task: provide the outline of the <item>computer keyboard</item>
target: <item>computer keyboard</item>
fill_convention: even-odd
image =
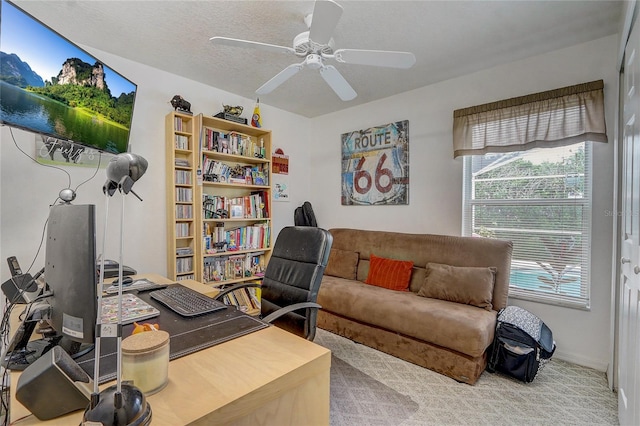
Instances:
[[[182,316],[189,317],[210,313],[221,310],[226,309],[227,305],[180,284],[171,285],[164,289],[153,291],[149,293],[151,298],[161,303],[173,311]]]

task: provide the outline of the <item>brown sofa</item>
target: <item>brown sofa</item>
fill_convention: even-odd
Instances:
[[[318,314],[318,327],[443,374],[461,382],[474,384],[485,368],[487,361],[487,350],[493,339],[497,313],[507,302],[512,246],[511,242],[497,239],[345,229],[330,229],[333,239],[332,251],[319,292],[317,300],[322,307]],[[408,291],[397,291],[365,283],[369,272],[371,254],[379,257],[414,261]],[[491,270],[493,283],[483,284],[489,301],[483,305],[463,300],[466,296],[465,292],[474,293],[477,284],[466,275],[466,280],[473,288],[459,286],[457,276],[439,273],[450,270],[475,272],[474,266],[480,271]],[[420,297],[417,293],[427,294],[439,285],[442,294],[431,297]],[[440,278],[439,284],[432,284],[436,276]],[[452,264],[455,268],[441,267]]]

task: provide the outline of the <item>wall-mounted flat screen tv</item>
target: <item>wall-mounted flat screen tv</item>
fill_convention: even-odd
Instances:
[[[4,124],[63,141],[69,141],[102,151],[116,153],[127,152],[137,86],[96,58],[10,2],[2,0],[0,14],[0,121]]]

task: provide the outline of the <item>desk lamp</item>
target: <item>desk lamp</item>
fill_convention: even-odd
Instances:
[[[114,425],[147,425],[151,423],[152,414],[150,406],[141,390],[132,384],[123,384],[121,379],[122,373],[122,286],[118,286],[118,322],[114,328],[114,324],[102,324],[102,292],[98,292],[98,312],[97,316],[94,370],[94,387],[90,403],[83,416],[83,425],[100,424],[107,426]],[[122,195],[122,205],[118,283],[123,281],[123,251],[125,196],[131,191],[138,199],[142,200],[132,189],[133,184],[145,173],[148,163],[143,157],[129,153],[115,155],[110,161],[106,169],[107,180],[103,186],[106,202],[103,244],[100,272],[100,286],[104,278],[104,254],[107,235],[108,208],[110,197],[118,190]],[[99,392],[98,386],[100,354],[100,339],[104,337],[117,337],[117,383]]]

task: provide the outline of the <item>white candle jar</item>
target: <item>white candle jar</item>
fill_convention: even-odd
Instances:
[[[168,381],[169,347],[169,334],[165,331],[160,330],[158,331],[148,331],[135,334],[126,338],[122,342],[122,381],[129,381],[146,395],[151,395],[160,391],[167,385]]]

